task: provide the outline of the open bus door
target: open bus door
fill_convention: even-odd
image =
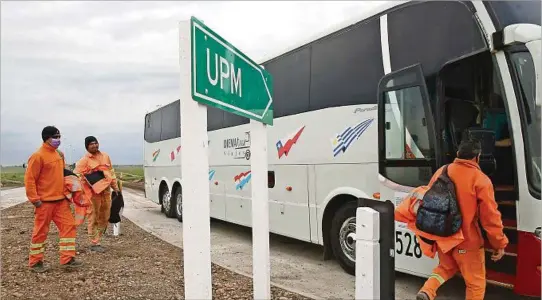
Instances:
[[[415,187],[428,184],[433,173],[438,165],[438,147],[432,111],[421,65],[417,64],[388,74],[381,79],[378,89],[378,118],[379,174],[381,200],[391,200],[397,205],[406,193]],[[427,277],[438,263],[437,259],[432,259],[422,255],[420,246],[414,234],[406,228],[406,224],[396,222],[395,261],[396,269],[402,272]]]

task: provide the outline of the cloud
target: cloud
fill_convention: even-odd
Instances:
[[[0,86],[1,108],[1,161],[3,165],[22,164],[41,142],[40,135],[42,127],[53,123],[60,128],[66,143],[72,144],[75,152],[82,155],[84,137],[88,135],[100,136],[102,147],[115,161],[132,164],[143,163],[143,114],[159,105],[166,104],[178,98],[178,22],[194,15],[248,55],[258,61],[271,54],[286,48],[359,12],[375,7],[380,3],[363,1],[349,2],[239,1],[235,2],[215,1],[194,1],[190,2],[156,1],[89,1],[83,2],[69,1],[30,2],[9,1],[1,4],[1,79]]]

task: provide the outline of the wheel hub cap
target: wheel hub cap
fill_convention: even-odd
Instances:
[[[356,241],[355,237],[356,227],[356,222],[355,224],[356,218],[352,217],[344,221],[340,229],[339,236],[340,245],[343,252],[348,259],[355,261],[355,247]]]
[[[177,199],[176,197],[177,214],[180,216],[182,216],[182,194],[178,194]]]
[[[168,191],[164,193],[163,200],[162,202],[164,207],[166,210],[170,208],[170,195],[169,191]]]

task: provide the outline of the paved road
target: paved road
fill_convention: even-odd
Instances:
[[[20,188],[3,188],[0,192],[0,209],[2,210],[26,201],[26,199],[24,189]]]
[[[273,234],[270,239],[271,253],[271,282],[285,288],[302,293],[315,298],[332,299],[354,299],[354,277],[345,273],[335,261],[322,261],[322,247],[274,235]],[[249,276],[252,272],[252,262],[251,229],[213,220],[211,228],[212,261],[218,264]],[[169,219],[160,213],[160,207],[149,200],[144,198],[142,192],[125,189],[125,206],[123,215],[147,231],[177,246],[182,246],[182,224],[175,219]],[[414,299],[417,291],[423,283],[423,279],[400,273],[396,273],[396,299]],[[464,299],[464,285],[460,278],[446,284],[439,292],[439,299],[460,300]],[[495,286],[490,286],[486,295],[486,299],[501,300],[522,299],[509,291]],[[24,192],[20,189],[2,192],[1,208],[24,201]]]

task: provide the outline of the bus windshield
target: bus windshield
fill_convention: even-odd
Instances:
[[[511,60],[520,83],[519,90],[525,112],[523,122],[525,131],[524,135],[526,154],[526,166],[529,183],[534,190],[540,192],[541,186],[541,113],[535,102],[536,88],[535,77],[535,70],[532,55],[528,52],[517,52],[511,54]]]
[[[528,1],[484,1],[484,3],[489,10],[497,29],[498,30],[512,24],[523,23],[527,23],[541,25],[541,2],[530,0]]]

